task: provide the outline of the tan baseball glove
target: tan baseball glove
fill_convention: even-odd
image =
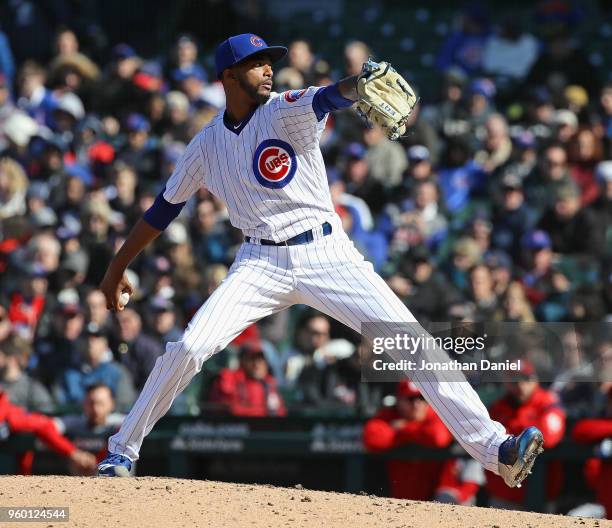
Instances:
[[[387,62],[376,63],[370,58],[363,66],[362,72],[358,79],[357,86],[357,91],[359,98],[357,105],[358,112],[372,122],[382,127],[388,138],[394,141],[406,133],[408,118],[418,100],[414,90],[406,80]]]

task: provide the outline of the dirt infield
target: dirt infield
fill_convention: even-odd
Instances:
[[[612,521],[604,521],[470,507],[466,507],[365,496],[315,491],[303,489],[163,478],[144,477],[129,479],[111,479],[68,477],[0,477],[0,506],[69,506],[70,522],[26,523],[29,526],[62,527],[191,527],[314,527],[457,528],[491,528],[612,527]],[[25,523],[0,523],[3,526],[21,526]]]

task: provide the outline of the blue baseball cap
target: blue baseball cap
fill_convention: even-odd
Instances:
[[[492,81],[486,78],[480,78],[474,80],[471,84],[469,90],[471,94],[475,94],[483,96],[489,99],[493,98],[496,94],[496,90],[495,85]]]
[[[115,46],[112,51],[112,58],[115,60],[121,60],[137,56],[135,50],[129,45],[125,43],[120,43]]]
[[[522,246],[527,249],[536,250],[547,249],[552,247],[552,242],[549,236],[545,231],[541,230],[536,230],[525,234],[522,238]]]
[[[353,160],[360,160],[364,158],[367,152],[367,148],[362,144],[357,142],[353,142],[346,146],[344,150],[344,154],[346,158]]]
[[[171,74],[172,78],[175,82],[181,82],[192,77],[204,82],[208,80],[205,72],[202,67],[196,64],[192,64],[183,68],[178,68],[174,70]]]
[[[268,46],[262,38],[254,34],[248,33],[231,36],[224,41],[217,47],[215,55],[216,71],[217,77],[220,78],[223,71],[247,58],[259,53],[264,52],[271,57],[272,62],[276,62],[284,57],[288,51],[286,47],[280,46]]]
[[[131,113],[127,118],[124,124],[127,131],[129,132],[144,131],[148,132],[150,129],[150,124],[148,120],[141,114],[137,113]]]

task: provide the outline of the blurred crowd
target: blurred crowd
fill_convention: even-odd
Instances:
[[[458,24],[438,51],[439,93],[420,93],[420,104],[413,113],[409,135],[393,143],[349,109],[329,116],[321,141],[333,202],[348,235],[420,321],[600,322],[599,332],[564,334],[564,369],[540,398],[545,408],[558,407],[556,430],[563,436],[565,418],[612,420],[608,399],[612,370],[612,339],[605,326],[612,314],[612,80],[589,62],[587,53],[572,38],[580,17],[565,2],[543,2],[534,9],[540,33],[526,34],[517,19],[491,20],[484,7],[473,4],[458,12]],[[93,61],[77,30],[59,26],[50,44],[54,56],[45,64],[29,58],[15,60],[13,46],[24,38],[14,26],[10,38],[0,31],[0,385],[15,406],[48,414],[93,408],[92,397],[103,393],[104,418],[129,409],[166,342],[177,340],[189,319],[226,275],[243,236],[229,224],[225,206],[202,188],[160,238],[131,265],[130,280],[137,290],[126,310],[112,315],[97,287],[115,250],[164,185],[191,137],[224,106],[224,90],[205,65],[212,52],[187,33],[178,36],[169,54],[144,58],[128,43],[114,43]],[[248,328],[223,354],[216,355],[172,407],[175,414],[197,414],[201,411],[253,416],[280,416],[309,408],[369,416],[385,405],[374,447],[394,446],[403,422],[387,404],[402,400],[393,386],[360,384],[359,338],[321,314],[298,305]],[[314,44],[300,38],[290,43],[288,58],[275,69],[275,91],[327,84],[358,72],[369,55],[379,59],[375,45],[353,40],[343,48],[344,71],[332,68],[330,57],[320,57]],[[510,398],[493,409],[509,427],[521,399],[497,387],[493,398]],[[80,428],[104,427],[105,419],[81,418]],[[451,441],[442,431],[433,444],[443,447]],[[447,468],[447,482],[457,480],[458,468]],[[537,354],[532,357],[537,369],[557,367],[538,363]],[[418,416],[436,419],[429,410]]]

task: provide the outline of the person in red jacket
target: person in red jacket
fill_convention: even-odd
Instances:
[[[608,398],[607,405],[602,417],[584,419],[577,422],[572,432],[572,439],[578,444],[592,444],[599,443],[599,450],[600,458],[593,458],[588,460],[585,465],[585,475],[588,483],[596,492],[597,501],[605,508],[607,518],[612,520],[612,399],[612,383],[606,382],[601,385],[601,390],[607,391]]]
[[[521,369],[515,376],[516,380],[506,383],[506,394],[491,406],[490,413],[492,419],[500,422],[506,427],[508,433],[515,434],[530,425],[534,425],[542,431],[544,439],[544,448],[553,448],[562,440],[565,430],[565,415],[555,394],[542,388],[538,381],[536,372],[532,364],[527,359],[521,359]],[[522,509],[525,498],[525,487],[510,488],[506,486],[501,478],[492,474],[487,474],[487,488],[490,498],[490,506],[513,509]],[[547,488],[547,496],[550,500],[557,496],[560,491],[562,483],[561,466],[551,461],[548,465]]]
[[[55,452],[69,459],[73,466],[84,474],[93,474],[96,467],[96,457],[92,454],[81,450],[59,432],[53,419],[39,413],[29,413],[21,407],[14,405],[10,402],[7,394],[0,387],[0,440],[6,440],[11,434],[26,433],[32,433],[49,448]],[[32,473],[33,452],[27,452],[20,456],[19,465],[19,473],[26,475]]]
[[[276,380],[269,373],[268,365],[261,349],[253,346],[245,345],[240,351],[240,366],[237,370],[223,369],[211,387],[209,402],[236,416],[284,416],[287,412],[282,397],[278,392]]]
[[[385,451],[408,444],[415,444],[432,448],[446,448],[452,443],[452,435],[412,382],[405,380],[398,384],[396,392],[396,405],[379,411],[376,416],[366,423],[363,432],[363,441],[367,450],[375,452]],[[458,480],[449,463],[455,461],[435,460],[388,460],[387,471],[390,482],[392,497],[416,500],[431,500],[442,483],[448,488],[455,488]],[[440,481],[445,476],[444,482]]]

